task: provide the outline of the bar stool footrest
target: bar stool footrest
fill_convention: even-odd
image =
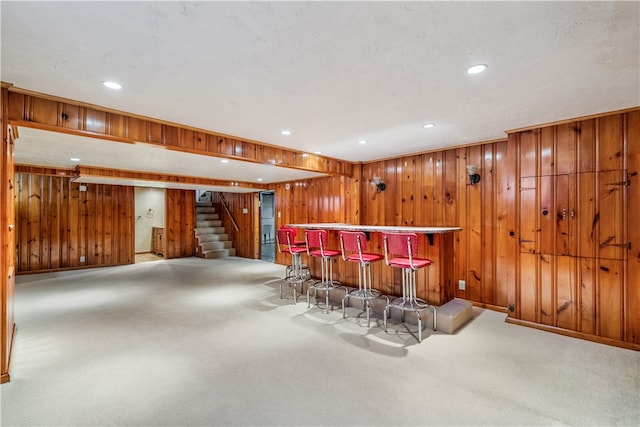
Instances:
[[[348,298],[353,298],[366,300],[375,299],[381,296],[382,294],[380,291],[373,289],[364,290],[360,289],[356,289],[347,294]]]

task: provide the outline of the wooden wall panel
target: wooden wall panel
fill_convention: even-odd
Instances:
[[[583,336],[638,344],[640,329],[638,311],[640,296],[640,252],[627,249],[626,243],[640,246],[640,234],[637,223],[627,220],[639,216],[640,197],[634,191],[640,171],[639,111],[633,111],[528,130],[509,135],[508,140],[363,164],[362,175],[359,222],[374,225],[455,225],[464,228],[454,239],[453,283],[445,290],[453,296],[463,297],[485,306],[505,309],[511,319],[572,331]],[[331,215],[337,208],[326,194],[343,194],[344,189],[331,185],[331,179],[323,178],[302,190],[293,185],[289,191],[280,185],[275,197],[282,214],[279,223],[344,221]],[[383,265],[374,265],[373,272],[383,292],[397,293],[395,273]],[[469,185],[465,167],[470,164],[477,165],[482,181],[474,186]],[[433,278],[430,273],[420,272],[417,278],[424,293],[431,293]],[[341,279],[354,283],[355,269],[338,265],[335,270]],[[388,189],[378,193],[372,181],[375,176],[382,178]],[[383,251],[379,239],[373,235],[368,246],[373,251]],[[466,281],[466,291],[457,289],[457,280]],[[277,262],[287,263],[280,255]],[[631,191],[624,183],[630,181]]]
[[[15,182],[13,175],[14,166],[13,162],[14,144],[13,132],[9,128],[7,119],[9,114],[8,101],[8,90],[4,83],[0,89],[0,127],[1,131],[0,148],[0,384],[10,381],[10,362],[15,330],[14,313],[15,267],[15,249],[16,221],[14,205]]]
[[[521,184],[518,207],[521,248],[517,262],[520,274],[516,282],[519,306],[511,318],[563,329],[608,342],[637,344],[638,316],[632,315],[638,308],[638,280],[629,280],[632,273],[635,279],[639,272],[633,261],[635,244],[639,243],[638,222],[629,220],[640,213],[633,203],[636,194],[634,172],[638,170],[638,110],[519,132],[509,136],[520,152],[519,173]],[[630,137],[636,144],[629,144]]]
[[[166,189],[165,198],[165,259],[174,258],[194,256],[196,243],[194,230],[196,226],[195,204],[196,200],[195,190]],[[133,222],[131,222],[131,228],[128,232],[133,234]]]
[[[16,198],[17,232],[18,240],[16,244],[17,252],[18,273],[35,272],[84,267],[93,267],[133,263],[133,187],[111,186],[99,184],[86,184],[82,185],[72,182],[70,177],[17,173],[16,177],[17,191]]]
[[[624,325],[626,333],[625,340],[640,345],[640,221],[637,221],[640,217],[640,111],[635,111],[627,114],[625,142],[628,177],[630,185],[627,214],[628,218],[628,240],[631,245],[628,255],[626,284],[627,284],[625,307]]]
[[[233,246],[236,250],[236,255],[242,257],[254,259],[260,259],[260,239],[261,233],[258,229],[259,219],[259,193],[223,193],[225,199],[228,205],[229,211],[240,230],[236,230],[229,216],[224,209],[220,202],[216,201],[215,206],[227,234],[228,234]],[[244,209],[247,210],[245,214]]]

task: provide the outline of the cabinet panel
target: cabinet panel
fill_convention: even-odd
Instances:
[[[579,297],[580,301],[579,308],[579,320],[580,324],[578,330],[588,334],[596,334],[596,300],[595,287],[597,271],[596,262],[595,258],[578,258],[579,292]]]
[[[538,209],[536,201],[537,191],[537,181],[536,177],[521,177],[520,194],[520,251],[524,253],[537,253],[536,243],[538,236],[538,226],[537,222],[538,216]]]
[[[538,218],[539,228],[539,237],[540,243],[538,248],[538,252],[544,254],[552,254],[556,253],[555,248],[555,232],[556,215],[554,187],[554,176],[541,176],[539,179],[540,187],[538,193],[540,200],[539,209],[536,213]]]
[[[598,239],[599,253],[598,258],[615,259],[625,259],[627,250],[627,241],[624,232],[624,213],[623,209],[625,192],[628,190],[626,175],[623,171],[612,171],[598,173],[599,203]]]
[[[560,255],[573,255],[573,245],[570,239],[570,223],[571,215],[569,201],[570,175],[565,175],[555,176],[525,177],[521,178],[520,209],[520,248],[521,252]]]
[[[570,184],[576,175],[559,175],[554,177],[553,182],[555,194],[555,213],[554,224],[555,228],[553,232],[554,238],[555,249],[554,253],[561,255],[574,255],[573,246],[570,237],[570,224],[573,216],[570,204],[570,194],[569,192]]]
[[[622,328],[623,308],[623,261],[615,260],[599,259],[597,295],[599,304],[598,309],[598,323],[599,335],[618,340],[623,338]]]
[[[164,246],[164,227],[152,227],[152,252],[157,255],[163,256],[165,251]]]
[[[553,326],[555,323],[555,292],[554,288],[555,276],[555,257],[551,255],[541,254],[539,257],[540,262],[539,266],[540,270],[539,285],[540,296],[539,294],[540,304],[539,323]]]
[[[555,325],[559,327],[572,330],[576,330],[578,309],[576,302],[577,290],[575,272],[578,258],[566,256],[559,256],[556,260],[557,264],[556,269],[556,294],[555,298],[556,306],[556,320]]]
[[[520,257],[520,290],[519,299],[520,319],[537,323],[537,318],[536,314],[537,308],[537,293],[538,287],[537,280],[539,255],[531,253],[523,253]]]
[[[596,174],[592,173],[578,174],[578,193],[577,197],[578,203],[578,207],[576,210],[576,224],[577,254],[581,257],[591,258],[596,256],[597,227],[599,219],[599,215],[596,206],[596,186],[595,184]]]

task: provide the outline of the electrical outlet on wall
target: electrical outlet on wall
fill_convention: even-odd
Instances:
[[[459,290],[466,290],[466,284],[465,280],[459,280]]]
[[[80,262],[85,262],[85,256],[80,256]]]

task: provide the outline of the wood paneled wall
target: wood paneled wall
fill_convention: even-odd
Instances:
[[[17,269],[18,273],[47,271],[63,269],[128,264],[134,262],[133,222],[134,208],[134,196],[133,187],[74,183],[69,177],[16,173],[17,253]]]
[[[169,259],[172,258],[187,257],[195,255],[195,246],[196,246],[194,230],[196,226],[195,206],[196,196],[194,190],[167,189],[165,195],[166,206],[165,211],[165,258]]]
[[[639,212],[640,192],[638,153],[640,149],[640,112],[636,110],[625,114],[616,114],[512,133],[508,138],[517,151],[519,190],[513,223],[519,229],[516,292],[514,320],[561,329],[612,340],[640,344],[640,279],[638,268],[640,260]]]
[[[634,219],[640,217],[640,109],[511,132],[506,140],[363,164],[352,179],[322,178],[295,183],[277,185],[275,196],[276,224],[315,222],[341,222],[378,225],[459,226],[463,228],[454,240],[454,282],[445,286],[448,296],[468,299],[478,304],[507,312],[511,321],[575,336],[637,348],[640,343],[640,223]],[[384,292],[397,292],[387,285],[398,281],[397,272],[382,265],[375,265],[373,273]],[[427,270],[419,273],[420,292],[430,295],[435,288]],[[355,283],[354,275],[338,261],[334,266],[334,275],[348,283]],[[476,165],[482,181],[470,186],[466,165]],[[382,252],[380,240],[373,234],[368,247],[373,251]],[[385,191],[378,193],[372,179],[380,176],[387,186]],[[277,255],[276,262],[288,264],[287,256]],[[425,243],[422,255],[434,257]],[[458,288],[458,280],[465,280],[465,291]]]
[[[8,126],[7,98],[8,94],[7,88],[3,85],[0,89],[0,125],[2,137],[0,141],[0,283],[0,384],[10,381],[10,362],[15,328],[13,307],[14,303],[15,275],[15,212],[13,208],[14,191],[13,160],[13,151],[14,147],[13,138]]]
[[[213,199],[215,208],[232,243],[232,247],[236,249],[236,256],[256,259],[260,259],[260,245],[259,216],[259,193],[223,193],[223,197],[227,204],[229,210],[229,214],[225,210],[221,203],[220,199],[214,195]],[[234,226],[229,215],[232,216],[238,226],[239,230],[235,230]]]

